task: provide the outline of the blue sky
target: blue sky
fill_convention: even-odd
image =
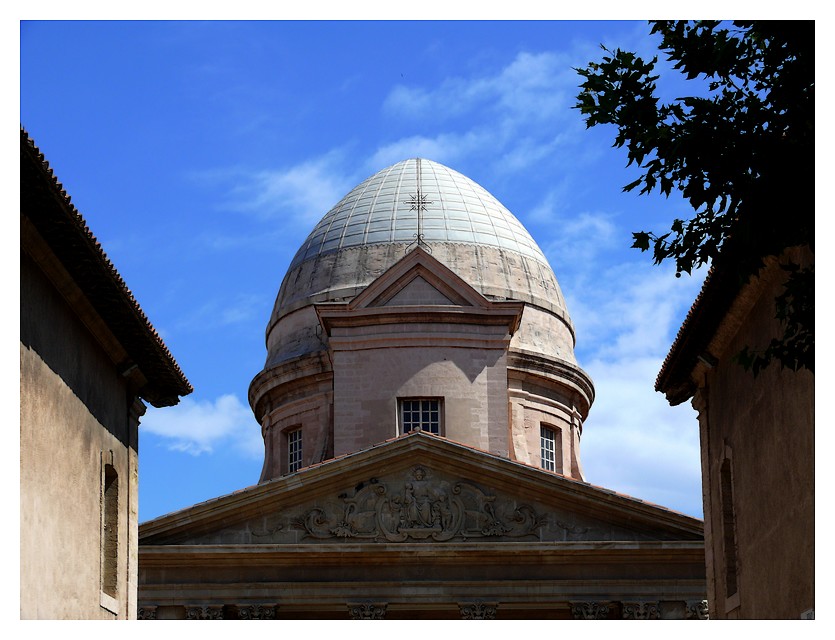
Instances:
[[[293,254],[316,223],[341,196],[366,177],[404,158],[422,156],[445,164],[480,183],[516,215],[542,247],[561,284],[577,333],[576,357],[595,382],[597,396],[580,442],[582,462],[588,482],[702,517],[697,417],[689,405],[672,408],[653,390],[655,377],[704,275],[676,279],[670,266],[653,266],[650,257],[630,248],[632,230],[665,230],[672,218],[690,214],[681,199],[622,193],[621,187],[635,178],[622,150],[613,149],[614,129],[587,129],[574,105],[580,79],[573,69],[601,56],[600,43],[654,55],[656,43],[644,22],[156,22],[22,22],[20,32],[20,118],[196,390],[176,408],[148,411],[140,429],[140,521],[257,483],[264,457],[259,428],[247,404],[247,386],[265,363],[264,333],[278,288]],[[677,73],[665,70],[659,84],[666,100],[693,91]]]

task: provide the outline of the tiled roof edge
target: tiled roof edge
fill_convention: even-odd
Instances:
[[[177,396],[183,396],[192,392],[193,388],[157,332],[139,305],[135,298],[91,231],[83,217],[71,202],[71,198],[63,188],[39,148],[21,124],[21,155],[26,154],[39,169],[44,182],[59,202],[61,212],[83,241],[84,251],[98,268],[99,273],[117,290],[121,303],[136,321],[131,329],[138,329],[146,346],[151,350],[151,367],[147,365],[148,358],[141,358],[126,348],[133,359],[146,361],[146,366],[140,368],[148,379],[150,388],[139,394],[155,406],[169,406],[178,402]],[[101,293],[85,291],[96,309],[101,314]],[[126,328],[121,330],[117,327],[114,333],[122,342]]]

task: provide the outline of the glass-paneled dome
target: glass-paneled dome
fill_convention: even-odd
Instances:
[[[553,272],[540,248],[516,217],[484,188],[460,173],[430,160],[414,158],[399,162],[369,177],[344,196],[317,224],[294,256],[280,289],[270,325],[288,313],[312,303],[349,299],[354,296],[419,243],[482,294],[493,299],[513,299],[528,302],[557,314],[570,326],[563,296]]]
[[[516,252],[547,264],[545,256],[527,231],[511,212],[481,186],[465,176],[441,164],[424,159],[407,159],[380,171],[355,187],[322,218],[299,249],[290,266],[291,270],[306,260],[345,248],[376,243],[409,242],[415,241],[419,222],[422,240],[428,243],[439,242],[465,243],[492,246]]]

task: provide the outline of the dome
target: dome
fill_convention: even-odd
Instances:
[[[419,413],[431,433],[502,456],[539,466],[543,436],[554,445],[549,469],[580,480],[579,436],[594,395],[592,382],[576,363],[574,331],[557,280],[541,249],[514,215],[481,186],[452,169],[425,159],[408,159],[374,174],[346,194],[318,223],[296,253],[281,284],[266,334],[267,360],[250,385],[249,400],[266,441],[262,482],[329,458],[355,452],[411,430]]]
[[[469,178],[441,164],[425,159],[414,158],[399,162],[369,177],[349,192],[320,220],[295,254],[279,291],[268,332],[279,319],[299,308],[316,302],[341,301],[353,297],[402,257],[417,242],[488,298],[526,301],[559,316],[573,333],[562,293],[553,272],[540,248],[518,219],[489,192]]]
[[[423,159],[408,159],[382,170],[368,178],[353,189],[321,219],[296,254],[290,266],[290,271],[303,262],[346,248],[378,243],[414,242],[418,230],[418,213],[421,214],[421,234],[426,243],[447,242],[491,246],[522,255],[547,264],[544,254],[517,218],[486,190],[467,177],[441,164]],[[418,190],[426,203],[420,212],[415,204]]]

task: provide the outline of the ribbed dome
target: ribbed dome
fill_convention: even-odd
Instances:
[[[450,242],[493,246],[524,255],[547,264],[545,256],[522,224],[495,197],[469,178],[443,165],[424,159],[408,159],[386,168],[362,182],[352,190],[321,219],[296,254],[290,266],[290,271],[302,262],[339,249],[368,244],[415,241],[418,230],[418,216],[420,212],[420,232],[425,243]],[[418,207],[418,191],[425,200],[425,207]]]
[[[307,304],[346,299],[354,296],[403,256],[418,239],[437,258],[485,296],[496,299],[514,299],[529,302],[557,314],[570,326],[563,297],[553,273],[542,251],[516,217],[485,189],[467,177],[441,164],[425,159],[407,159],[380,171],[362,182],[338,202],[319,222],[299,249],[291,263],[278,295],[270,327],[281,317]]]

